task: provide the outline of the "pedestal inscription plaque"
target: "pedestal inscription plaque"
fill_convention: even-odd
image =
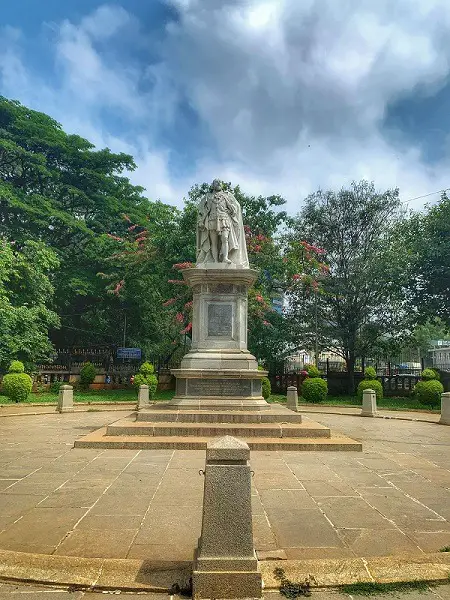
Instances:
[[[216,303],[208,303],[208,337],[232,337],[232,304]]]
[[[219,379],[187,379],[187,394],[191,396],[251,396],[251,380],[227,379],[229,380]]]

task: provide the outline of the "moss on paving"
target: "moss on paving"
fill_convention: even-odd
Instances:
[[[389,594],[401,592],[426,591],[432,584],[426,581],[406,581],[402,582],[392,582],[386,583],[366,582],[362,582],[340,586],[341,591],[350,595],[359,595],[368,596],[384,594]]]

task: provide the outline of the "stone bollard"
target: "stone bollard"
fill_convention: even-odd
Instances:
[[[70,412],[74,412],[73,401],[73,386],[69,385],[61,385],[59,391],[58,399],[58,403],[56,411],[61,413]]]
[[[374,417],[377,413],[376,394],[374,390],[370,389],[363,390],[363,396],[361,416]]]
[[[287,389],[287,402],[286,407],[291,410],[295,412],[298,412],[298,397],[297,388],[294,386],[289,386]]]
[[[207,599],[260,598],[262,594],[262,580],[257,561],[253,541],[251,498],[251,473],[249,464],[250,450],[246,443],[230,436],[226,436],[208,443],[206,453],[202,529],[201,535],[194,559],[193,582],[193,599]]]
[[[150,403],[149,400],[149,386],[145,384],[141,384],[143,385],[140,385],[138,391],[137,410],[143,409],[148,407]]]
[[[446,392],[441,394],[441,415],[439,423],[446,425],[450,425],[450,392]]]

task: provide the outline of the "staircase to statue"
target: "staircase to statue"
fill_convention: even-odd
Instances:
[[[279,404],[270,405],[269,409],[259,411],[178,410],[157,404],[128,416],[95,431],[75,441],[75,447],[81,448],[130,449],[206,449],[207,442],[213,438],[228,435],[245,440],[252,450],[327,451],[362,451],[362,444],[341,434],[334,433],[330,429]]]

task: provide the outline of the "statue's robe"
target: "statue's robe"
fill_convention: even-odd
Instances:
[[[220,194],[225,203],[229,225],[228,248],[228,257],[233,265],[243,268],[249,268],[245,236],[243,225],[241,207],[231,192],[222,191],[209,192],[203,196],[199,204],[198,211],[197,240],[197,265],[203,265],[206,263],[213,263],[213,258],[211,252],[211,245],[209,233],[210,229],[210,220],[212,204],[215,196]],[[213,227],[216,231],[218,227]]]

